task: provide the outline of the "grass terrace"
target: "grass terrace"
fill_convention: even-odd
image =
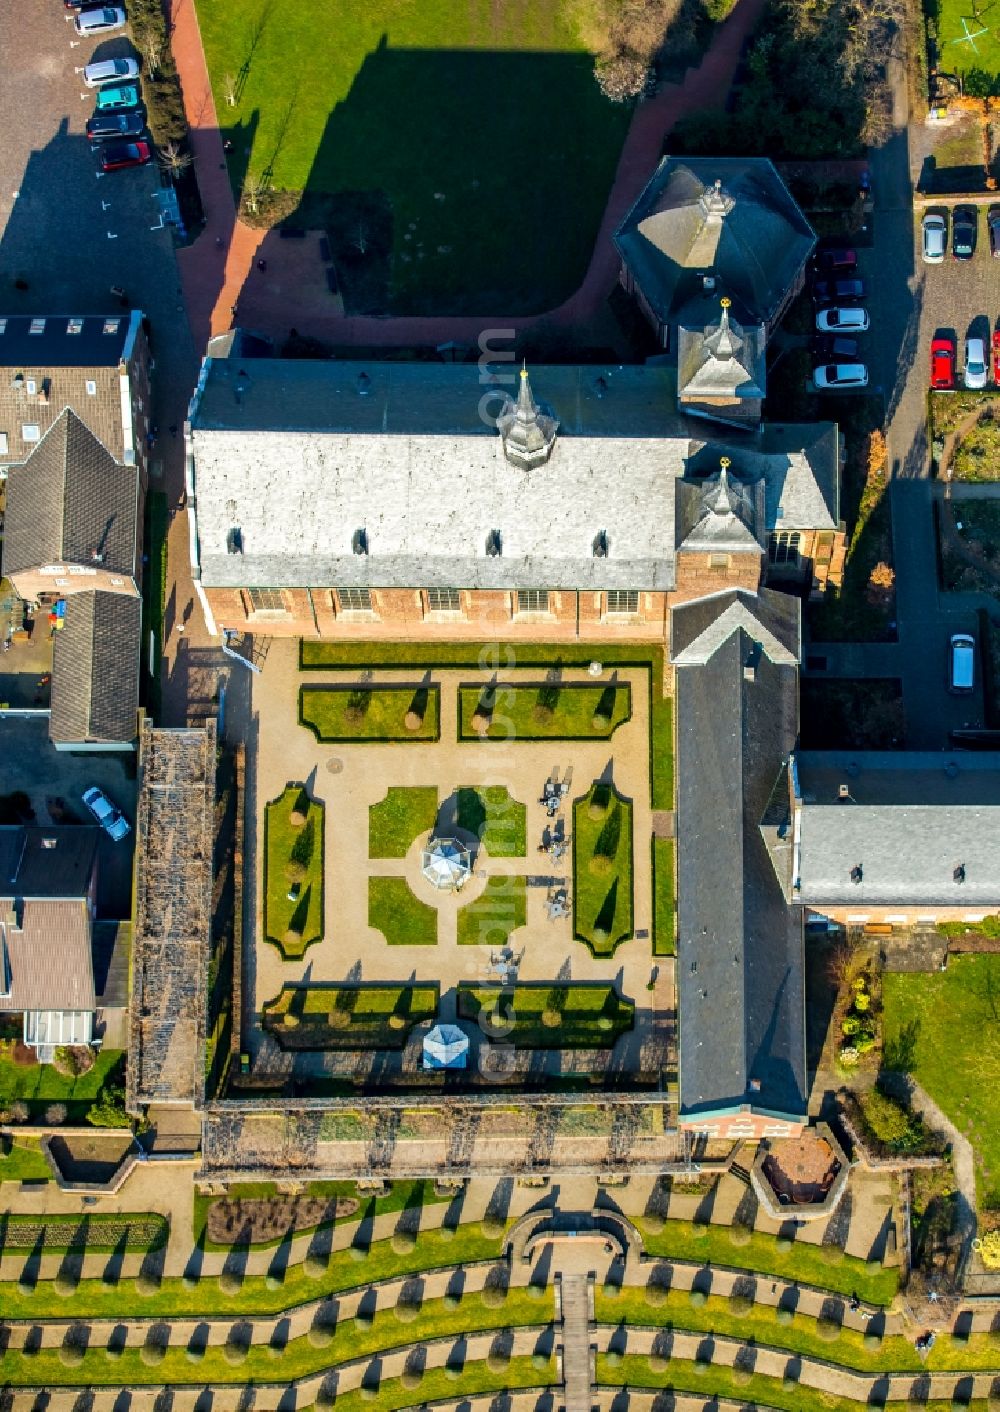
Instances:
[[[416,838],[432,829],[436,820],[438,808],[438,793],[435,787],[390,787],[384,799],[369,809],[369,857],[374,858],[403,858]]]
[[[279,798],[267,804],[265,811],[265,890],[264,927],[266,939],[280,948],[285,960],[296,959],[324,935],[324,805],[310,798],[304,784],[289,784]]]
[[[496,875],[488,879],[485,890],[476,900],[461,908],[457,921],[457,938],[459,945],[482,945],[498,949],[507,943],[512,932],[526,924],[527,914],[526,881],[524,877]]]
[[[655,837],[652,842],[654,905],[653,954],[657,956],[671,956],[675,951],[676,903],[674,881],[674,839]]]
[[[494,1037],[506,1039],[516,1047],[537,1048],[608,1048],[633,1027],[635,1007],[632,1002],[619,996],[614,986],[597,983],[524,983],[503,989],[466,983],[460,983],[458,995],[459,1017],[476,1023],[482,1013],[486,1032]]]
[[[547,681],[542,683],[513,685],[502,682],[462,686],[459,691],[461,740],[482,739],[509,741],[546,739],[561,740],[608,738],[631,716],[631,691],[628,683],[599,685]]]
[[[596,956],[612,955],[621,942],[631,937],[633,930],[632,806],[608,782],[597,781],[583,798],[573,804],[574,931],[578,939],[585,941]]]
[[[479,838],[488,854],[494,857],[524,857],[526,852],[526,806],[513,799],[505,786],[485,786],[480,788],[464,787],[457,790],[456,805],[456,820],[458,828]]]
[[[413,892],[405,878],[372,876],[368,880],[369,909],[368,914],[369,925],[382,932],[389,945],[412,946],[432,946],[437,944],[437,913],[434,908],[417,897]]]
[[[374,687],[323,684],[302,686],[299,693],[299,722],[313,732],[319,742],[344,744],[362,741],[434,741],[440,737],[440,694],[437,685],[408,686],[382,685]]]
[[[413,985],[361,984],[354,985],[286,985],[275,1000],[264,1007],[262,1019],[265,1030],[272,1035],[283,1049],[301,1051],[360,1049],[401,1049],[415,1025],[434,1018],[437,1012],[439,992],[437,984]]]

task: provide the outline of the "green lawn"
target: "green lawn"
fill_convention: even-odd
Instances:
[[[440,737],[440,693],[437,685],[415,687],[388,685],[366,688],[331,685],[307,685],[299,689],[299,721],[323,743],[344,743],[382,741],[434,741]],[[412,730],[407,724],[408,717],[413,725]]]
[[[985,96],[980,89],[985,81],[985,91],[1000,96],[1000,18],[993,4],[977,5],[970,0],[936,0],[938,53],[941,70],[951,73],[957,72],[964,76],[967,92],[974,96]],[[978,85],[969,79],[972,74],[983,77]],[[972,43],[965,36],[972,34]]]
[[[389,985],[360,983],[342,986],[323,984],[284,986],[278,997],[264,1006],[262,1016],[264,1026],[285,1050],[310,1050],[369,1048],[402,1048],[414,1025],[434,1017],[438,1009],[438,987],[434,985]]]
[[[369,925],[382,932],[389,945],[432,946],[437,942],[437,910],[415,896],[406,879],[398,877],[369,877],[368,882],[369,909],[368,914]]]
[[[524,983],[502,989],[462,981],[459,986],[458,1009],[459,1017],[475,1022],[482,1011],[488,1016],[499,1012],[506,1022],[501,1030],[490,1024],[487,1031],[507,1040],[516,1047],[535,1048],[596,1048],[612,1046],[621,1034],[631,1029],[634,1021],[634,1003],[619,996],[614,986],[597,983]]]
[[[433,829],[438,809],[438,793],[435,787],[390,787],[384,799],[369,808],[369,857],[374,858],[403,858],[416,837]]]
[[[300,957],[311,944],[322,939],[324,932],[324,805],[310,798],[302,784],[288,784],[279,798],[267,804],[265,811],[265,885],[264,928],[266,939],[279,947],[286,960]],[[305,815],[305,823],[300,825],[292,822],[291,815],[296,809]]]
[[[657,956],[673,955],[675,950],[675,918],[676,904],[674,882],[674,839],[653,837],[652,844],[654,903],[653,954]]]
[[[979,1202],[993,1206],[1000,1205],[1000,954],[950,956],[945,972],[888,974],[882,978],[886,1046],[903,1052],[902,1062],[974,1146]]]
[[[662,1231],[652,1231],[640,1220],[647,1252],[653,1256],[699,1264],[727,1266],[815,1286],[845,1295],[856,1291],[862,1299],[870,1303],[885,1306],[890,1304],[898,1288],[898,1271],[893,1268],[878,1268],[869,1272],[866,1261],[840,1253],[835,1264],[823,1253],[826,1248],[805,1242],[795,1242],[789,1252],[779,1251],[775,1236],[758,1232],[752,1234],[749,1243],[736,1247],[729,1237],[729,1226],[711,1225],[699,1230],[689,1221],[669,1219]]]
[[[633,935],[633,878],[632,805],[607,784],[596,781],[587,794],[575,802],[573,808],[574,936],[586,942],[596,956],[612,955],[618,945]]]
[[[527,911],[525,878],[499,875],[489,877],[484,892],[473,902],[460,909],[457,919],[457,940],[460,945],[484,945],[496,948],[505,945],[511,933],[517,928],[525,925]]]
[[[200,1317],[279,1313],[294,1306],[335,1293],[426,1270],[449,1268],[498,1258],[504,1236],[485,1236],[478,1221],[455,1228],[448,1240],[436,1229],[421,1233],[413,1250],[400,1253],[387,1238],[365,1247],[365,1257],[359,1260],[351,1249],[333,1252],[327,1270],[317,1278],[309,1278],[302,1263],[289,1266],[279,1287],[269,1290],[262,1276],[247,1276],[238,1292],[229,1295],[221,1290],[217,1279],[209,1277],[188,1290],[179,1278],[165,1278],[156,1292],[141,1296],[132,1280],[123,1280],[118,1286],[106,1285],[99,1279],[82,1280],[74,1296],[74,1309],[87,1311],[87,1318]],[[0,1304],[7,1319],[67,1318],[67,1302],[54,1289],[52,1280],[40,1281],[32,1294],[22,1293],[15,1279],[0,1281]]]
[[[327,224],[349,311],[406,314],[529,313],[554,307],[578,288],[587,268],[632,110],[606,101],[594,81],[592,57],[565,7],[548,0],[372,0],[365,5],[253,7],[235,13],[228,0],[197,0],[199,22],[222,132],[233,145],[229,173],[238,190],[246,170],[280,190],[308,192],[308,204],[293,217],[295,224]],[[512,201],[508,172],[531,172]],[[227,74],[235,80],[236,104],[227,103]]]
[[[953,463],[953,477],[957,480],[984,482],[994,482],[1000,479],[1000,419],[984,416],[962,439],[956,451]]]
[[[915,1350],[912,1340],[899,1336],[884,1338],[877,1349],[866,1348],[862,1331],[843,1327],[835,1342],[827,1342],[816,1332],[817,1319],[798,1314],[790,1326],[778,1323],[775,1307],[757,1304],[746,1314],[734,1313],[727,1297],[710,1296],[703,1308],[692,1307],[687,1290],[671,1289],[662,1304],[651,1305],[644,1288],[627,1288],[615,1297],[608,1297],[598,1285],[595,1300],[595,1316],[597,1323],[612,1325],[624,1322],[630,1329],[670,1327],[679,1331],[708,1333],[786,1350],[806,1357],[832,1361],[861,1373],[929,1370],[987,1370],[996,1366],[996,1351],[988,1333],[974,1334],[964,1345],[942,1336],[924,1360]]]
[[[521,1289],[510,1292],[500,1311],[486,1307],[479,1294],[468,1294],[456,1310],[447,1309],[442,1300],[428,1300],[411,1323],[398,1320],[392,1307],[376,1313],[370,1328],[360,1327],[352,1317],[340,1322],[327,1346],[315,1347],[306,1336],[288,1341],[276,1359],[266,1344],[255,1344],[236,1366],[227,1361],[222,1345],[208,1345],[200,1362],[188,1360],[185,1341],[169,1347],[162,1361],[152,1366],[142,1361],[139,1340],[116,1360],[107,1359],[103,1345],[90,1348],[78,1368],[64,1367],[55,1348],[26,1357],[22,1354],[5,1354],[5,1375],[23,1385],[100,1384],[152,1384],[180,1385],[239,1382],[288,1382],[349,1361],[421,1342],[457,1337],[496,1328],[500,1319],[505,1327],[544,1325],[554,1318],[554,1299],[551,1289],[538,1301]]]
[[[520,801],[514,800],[505,786],[463,787],[457,791],[457,823],[459,828],[475,835],[480,839],[488,854],[494,857],[524,857],[526,852],[526,807]]]
[[[484,738],[501,741],[549,739],[560,740],[609,738],[631,715],[631,690],[628,682],[610,685],[540,683],[528,685],[499,682],[486,685],[464,685],[459,688],[460,739],[477,740],[483,738],[472,722],[478,710],[490,720]]]
[[[37,1138],[15,1138],[13,1147],[7,1155],[0,1158],[0,1183],[5,1181],[48,1180],[52,1178],[52,1173],[40,1149]]]
[[[340,642],[300,639],[300,670],[328,667],[343,671],[365,667],[460,668],[498,672],[513,664],[523,668],[553,669],[586,668],[592,660],[600,660],[608,671],[618,667],[638,667],[647,669],[652,706],[650,726],[650,777],[653,809],[671,810],[674,806],[673,755],[673,697],[663,695],[664,649],[654,643],[582,643],[536,644],[496,642],[445,643],[381,642]]]
[[[33,1117],[38,1116],[49,1103],[63,1103],[67,1105],[69,1122],[81,1122],[105,1081],[124,1082],[124,1051],[111,1049],[103,1050],[96,1055],[94,1065],[87,1073],[76,1078],[63,1076],[52,1064],[15,1064],[12,1058],[13,1046],[6,1042],[0,1045],[0,1106],[6,1106],[17,1099],[27,1102]],[[25,1149],[15,1165],[34,1166]],[[42,1169],[37,1174],[49,1177],[50,1173],[39,1152]],[[0,1161],[0,1179],[12,1179]],[[16,1154],[12,1153],[6,1161],[10,1163]]]

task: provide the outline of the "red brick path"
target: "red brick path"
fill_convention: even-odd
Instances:
[[[301,279],[301,263],[305,257],[322,273],[314,242],[267,240],[267,272],[261,273],[254,267],[265,232],[253,230],[237,220],[193,0],[171,0],[172,46],[182,82],[200,188],[207,215],[206,230],[192,246],[178,254],[181,278],[196,347],[202,347],[209,334],[225,331],[233,322],[232,308],[238,305],[238,323],[282,340],[291,328],[341,346],[437,345],[451,340],[473,344],[485,328],[523,329],[537,323],[577,330],[598,318],[618,275],[617,258],[610,237],[657,165],[665,134],[688,112],[720,107],[724,103],[744,40],[758,18],[766,0],[739,0],[697,69],[689,70],[682,85],[671,85],[638,107],[628,132],[586,277],[577,292],[556,309],[536,315],[510,318],[498,313],[472,317],[398,318],[347,317],[333,309],[334,300]]]

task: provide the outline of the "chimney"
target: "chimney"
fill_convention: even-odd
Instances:
[[[849,802],[853,802],[849,787],[846,783],[841,783],[838,787],[838,801],[844,803]]]

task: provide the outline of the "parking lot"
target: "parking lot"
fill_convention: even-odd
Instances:
[[[156,164],[101,175],[84,126],[94,107],[94,91],[85,87],[79,71],[90,60],[131,54],[128,38],[117,32],[102,39],[81,40],[60,0],[43,0],[27,9],[16,5],[0,6],[0,49],[6,60],[0,95],[0,116],[5,134],[0,159],[0,313],[101,313],[117,305],[111,287],[124,290],[127,302],[149,314],[158,373],[154,379],[154,413],[162,426],[173,420],[193,382],[194,355],[182,302],[171,231],[161,225],[158,194],[161,184]]]

